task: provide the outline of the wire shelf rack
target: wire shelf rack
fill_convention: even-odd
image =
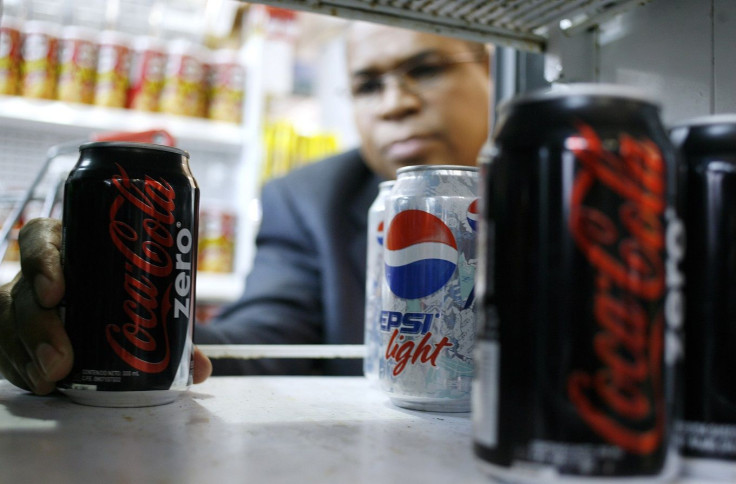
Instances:
[[[647,3],[652,0],[259,0],[255,2],[283,8],[313,12],[350,19],[381,23],[484,42],[489,42],[533,52],[544,52],[549,29],[558,27],[567,33],[573,34],[591,27],[630,8]]]

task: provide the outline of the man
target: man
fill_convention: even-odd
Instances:
[[[270,343],[333,344],[362,343],[366,244],[366,213],[381,180],[394,178],[397,167],[420,164],[446,164],[475,165],[477,155],[488,134],[490,91],[489,60],[483,45],[416,32],[363,23],[352,26],[348,40],[348,66],[357,127],[362,142],[359,149],[310,165],[266,185],[262,193],[263,219],[257,240],[257,254],[242,297],[209,326],[197,327],[196,343],[266,344]],[[25,225],[20,237],[22,274],[0,290],[0,370],[12,383],[41,394],[53,391],[54,383],[70,371],[74,355],[55,309],[65,290],[59,259],[60,231],[58,221],[38,220]],[[253,361],[215,361],[215,373],[360,374],[360,361],[257,360]],[[212,371],[211,363],[201,353],[195,352],[194,382],[205,380]]]

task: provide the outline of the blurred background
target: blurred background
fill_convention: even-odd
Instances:
[[[0,283],[9,279],[17,270],[17,245],[13,239],[23,222],[44,213],[60,218],[60,187],[76,159],[76,145],[100,133],[131,132],[162,129],[173,136],[177,146],[191,153],[191,167],[202,193],[198,294],[198,320],[205,322],[219,305],[240,295],[253,253],[253,240],[260,218],[259,189],[264,180],[357,143],[345,86],[343,32],[348,21],[332,17],[231,0],[84,0],[4,0],[0,29],[0,226],[28,192],[53,147],[62,147],[70,153],[55,156],[11,233],[11,240],[0,265]]]

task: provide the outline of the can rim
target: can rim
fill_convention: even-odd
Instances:
[[[190,159],[190,155],[187,151],[174,147],[159,144],[138,142],[122,141],[97,141],[85,143],[79,146],[79,151],[94,148],[131,148],[144,149],[156,151],[166,151],[180,155]]]
[[[379,183],[379,189],[390,187],[395,184],[395,180],[388,180]]]
[[[625,85],[601,83],[573,83],[569,84],[557,84],[549,88],[536,90],[502,101],[499,105],[498,112],[503,112],[511,106],[536,102],[551,101],[565,98],[578,97],[587,97],[625,99],[649,104],[659,109],[661,104],[655,95],[644,89]]]
[[[675,129],[679,128],[692,127],[723,124],[736,125],[736,113],[720,113],[722,114],[707,115],[699,116],[682,120],[675,123],[670,126],[670,129]]]
[[[415,171],[452,170],[457,170],[474,172],[478,172],[478,166],[454,165],[413,165],[411,166],[407,166],[397,169],[397,176],[406,173]]]

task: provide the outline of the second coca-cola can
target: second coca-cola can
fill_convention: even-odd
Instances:
[[[189,168],[188,153],[175,148],[150,144],[122,142],[96,142],[80,146],[80,158],[66,180],[63,212],[62,259],[66,288],[61,315],[75,353],[72,372],[57,386],[76,403],[119,407],[156,405],[170,402],[191,385],[195,299],[199,190]]]
[[[685,473],[693,477],[722,479],[731,482],[736,481],[736,382],[732,376],[736,365],[736,305],[732,296],[736,283],[736,114],[722,114],[701,117],[679,123],[671,129],[671,138],[683,157],[685,165],[681,194],[688,246],[685,258],[685,272],[687,280],[685,329],[686,347],[684,362],[683,413],[676,429]]]
[[[684,229],[676,208],[677,156],[660,121],[658,105],[634,89],[607,85],[574,85],[564,89],[524,95],[502,105],[492,145],[481,169],[481,224],[479,238],[479,333],[475,352],[476,370],[473,392],[474,450],[483,468],[496,477],[513,482],[543,482],[634,479],[640,482],[666,480],[676,472],[678,460],[672,437],[677,362],[682,350]]]
[[[410,409],[443,412],[469,412],[473,371],[472,352],[476,332],[474,286],[476,263],[476,237],[478,167],[439,165],[402,167],[398,170],[396,182],[385,202],[384,273],[381,295],[382,305],[378,323],[380,336],[379,384],[395,405]]]

